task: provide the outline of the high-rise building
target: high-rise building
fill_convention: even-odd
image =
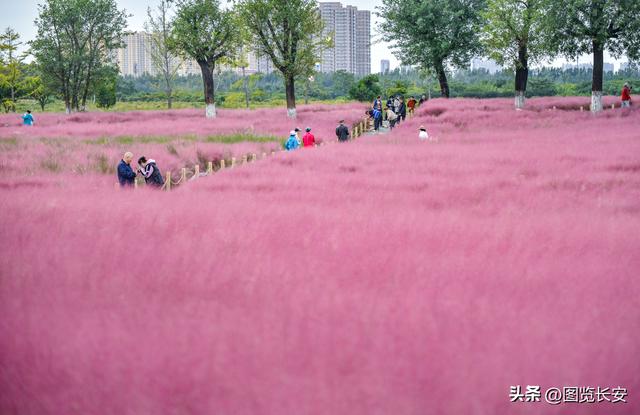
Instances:
[[[390,61],[385,59],[384,58],[381,62],[380,73],[383,74],[388,73],[390,70]]]
[[[124,47],[119,49],[115,53],[115,60],[118,65],[121,74],[136,77],[146,74],[151,75],[156,75],[157,71],[153,64],[151,53],[152,43],[151,38],[151,34],[144,32],[133,32],[124,36]],[[193,60],[182,60],[176,59],[176,62],[180,62],[180,67],[177,72],[180,75],[201,74],[200,66]]]
[[[332,37],[334,47],[324,50],[321,57],[320,72],[332,72],[343,70],[359,76],[371,74],[371,60],[370,11],[360,10],[353,6],[344,7],[338,2],[320,2],[319,5],[321,18],[324,22],[323,37]]]
[[[150,34],[143,32],[136,32],[125,35],[124,39],[125,47],[117,50],[116,57],[119,68],[122,75],[139,76],[146,74],[155,75],[155,69],[152,63],[150,51],[151,43]]]
[[[273,64],[271,60],[268,56],[261,56],[256,53],[252,51],[248,53],[248,68],[247,72],[252,73],[263,73],[267,74],[273,72],[274,68]]]
[[[488,71],[489,73],[493,74],[501,70],[500,66],[494,61],[490,59],[485,60],[477,58],[473,58],[471,62],[470,69],[473,70],[484,69]]]

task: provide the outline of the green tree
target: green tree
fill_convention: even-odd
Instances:
[[[392,87],[388,88],[387,88],[386,92],[387,96],[394,96],[401,95],[403,96],[407,94],[409,85],[408,82],[404,81],[396,81]]]
[[[447,66],[465,67],[473,56],[479,53],[481,46],[478,33],[480,32],[481,18],[480,14],[484,6],[484,0],[383,0],[377,15],[383,19],[380,29],[382,38],[394,45],[394,53],[404,64],[417,65],[424,69],[433,69],[437,74],[442,96],[450,97],[446,71]]]
[[[525,97],[529,72],[529,67],[531,63],[539,62],[550,53],[549,39],[547,35],[551,32],[545,21],[547,0],[488,0],[486,9],[483,14],[486,21],[483,30],[483,42],[490,57],[495,60],[498,64],[511,67],[515,72],[515,108],[523,108],[525,104]]]
[[[24,79],[23,85],[26,95],[29,96],[38,102],[43,113],[46,105],[53,101],[53,94],[47,87],[40,76],[31,76]]]
[[[168,110],[172,108],[173,95],[173,85],[181,64],[176,57],[172,54],[169,46],[171,31],[171,24],[170,17],[172,0],[161,0],[154,13],[150,7],[147,8],[147,15],[148,19],[145,25],[146,30],[151,34],[151,42],[150,55],[153,66],[157,73],[159,73],[163,83],[163,87],[166,97]]]
[[[559,2],[553,2],[550,10],[549,17],[553,22],[555,29],[555,45],[558,51],[569,58],[573,58],[585,53],[593,53],[593,62],[591,112],[598,112],[602,110],[602,105],[604,50],[610,52],[614,57],[618,57],[626,53],[630,60],[640,59],[640,1],[636,0],[566,0]]]
[[[43,4],[39,5],[39,15],[35,22],[38,31],[36,39],[30,43],[32,52],[42,74],[46,74],[52,81],[52,87],[59,92],[63,99],[67,113],[86,109],[86,101],[96,73],[111,60],[111,52],[122,45],[122,38],[127,16],[126,12],[118,9],[115,0],[44,0]]]
[[[100,72],[95,75],[93,88],[95,95],[96,107],[107,109],[116,105],[116,94],[118,75],[118,68],[111,66],[106,66],[101,68]]]
[[[13,29],[8,26],[0,36],[0,83],[8,92],[7,96],[1,96],[6,110],[10,109],[15,111],[15,104],[17,99],[16,95],[20,87],[20,83],[22,80],[22,75],[20,67],[24,57],[18,55],[17,49],[23,43],[19,41],[20,35]]]
[[[195,59],[201,69],[204,91],[207,118],[216,118],[215,93],[215,87],[213,75],[217,62],[223,58],[233,56],[240,45],[240,33],[232,10],[222,10],[219,0],[183,0],[178,3],[177,15],[173,22],[172,36],[170,44],[172,49],[186,58]]]
[[[251,34],[256,52],[260,55],[268,56],[277,70],[281,73],[284,79],[288,117],[296,118],[295,87],[295,79],[310,77],[321,50],[330,44],[328,39],[322,38],[323,23],[315,0],[239,0],[239,4],[244,23],[248,28]]]
[[[362,78],[350,89],[349,94],[350,98],[363,102],[369,101],[373,101],[374,98],[382,94],[381,89],[379,85],[379,79],[377,75],[369,75]]]
[[[356,83],[354,74],[351,73],[344,70],[338,70],[332,74],[332,81],[331,93],[333,98],[343,96],[347,96],[352,87]]]

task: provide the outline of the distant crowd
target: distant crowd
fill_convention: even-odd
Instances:
[[[403,96],[389,96],[384,105],[381,96],[377,96],[370,107],[366,112],[369,118],[373,120],[373,127],[375,132],[385,127],[392,129],[400,123],[405,121],[407,114],[413,113],[417,106],[425,102],[427,98],[423,95],[418,101],[412,95],[406,102]],[[135,172],[131,165],[134,155],[130,152],[126,152],[117,167],[118,180],[121,187],[134,187],[136,176],[141,175],[147,184],[161,189],[164,185],[164,179],[155,160],[143,156],[138,159],[138,167]],[[304,135],[300,138],[300,128],[295,128],[289,132],[289,136],[285,141],[284,146],[285,150],[292,151],[301,147],[308,148],[315,147],[318,143],[310,127],[306,127]],[[350,141],[351,135],[344,120],[340,120],[335,132],[338,142]],[[621,108],[627,108],[631,106],[631,93],[632,89],[629,84],[625,82],[621,94]],[[29,109],[22,117],[24,126],[34,126],[35,120],[33,115]],[[418,131],[418,139],[423,140],[432,140],[422,124]]]

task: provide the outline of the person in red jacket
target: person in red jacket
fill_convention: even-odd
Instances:
[[[315,144],[315,138],[313,134],[311,132],[311,128],[307,126],[305,135],[303,137],[303,146],[306,147],[313,147]]]
[[[621,107],[623,108],[632,106],[631,105],[631,88],[630,88],[628,83],[625,83],[622,90],[621,99],[622,102]]]

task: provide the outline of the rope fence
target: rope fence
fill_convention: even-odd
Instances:
[[[278,151],[272,149],[270,153],[262,152],[260,157],[255,153],[245,154],[238,161],[235,157],[231,157],[228,161],[223,158],[217,161],[218,169],[214,168],[215,161],[208,161],[204,171],[200,171],[200,164],[195,164],[193,168],[181,167],[179,177],[175,179],[172,171],[165,172],[165,182],[160,190],[169,191],[176,187],[197,179],[201,177],[211,176],[215,173],[228,168],[233,168],[265,159],[285,150],[279,149]],[[373,120],[369,117],[364,117],[351,125],[351,135],[353,139],[360,137],[366,133],[373,131]],[[412,118],[414,115],[414,111],[407,111],[407,118]],[[138,177],[134,181],[134,187],[138,188]],[[337,139],[329,141],[329,143],[337,142]],[[321,141],[320,146],[327,144]]]

